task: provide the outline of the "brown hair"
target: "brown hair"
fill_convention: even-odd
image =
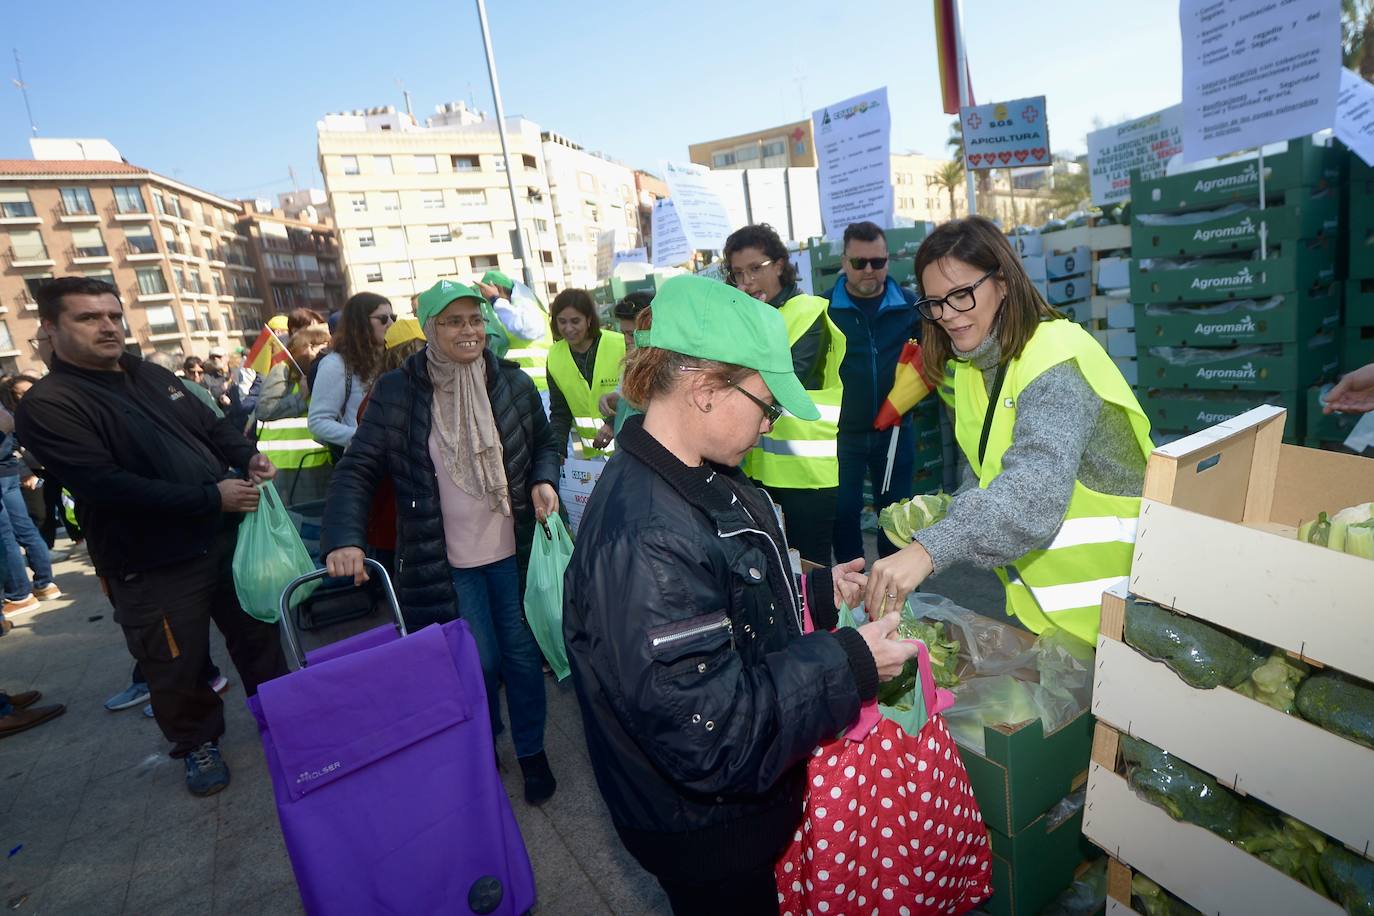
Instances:
[[[797,282],[797,273],[795,265],[791,262],[787,248],[776,231],[769,224],[761,223],[745,226],[735,231],[726,239],[722,253],[725,282],[731,286],[735,285],[730,278],[731,270],[731,259],[733,255],[747,248],[758,248],[769,259],[781,265],[779,278],[781,289],[786,290]]]
[[[309,347],[330,343],[330,336],[325,328],[308,326],[291,335],[287,344],[287,350],[293,362],[288,362],[286,372],[288,389],[300,381],[301,373],[308,373],[311,360],[307,353]]]
[[[361,292],[355,294],[346,301],[333,337],[332,350],[340,354],[346,371],[351,372],[366,383],[370,383],[375,377],[384,347],[376,341],[369,316],[381,306],[391,304],[386,297],[370,292]]]
[[[315,324],[326,325],[326,318],[315,310],[302,307],[290,312],[287,317],[288,331],[289,335],[294,335],[297,331]]]
[[[1005,364],[1018,356],[1042,320],[1066,317],[1047,304],[1026,273],[1020,260],[1001,231],[989,220],[979,215],[945,222],[923,241],[915,256],[915,278],[919,286],[926,268],[947,258],[959,261],[985,272],[995,270],[1007,290],[993,323],[993,332],[999,339],[1001,350],[1000,362]],[[946,363],[955,355],[948,334],[939,323],[922,317],[921,349],[927,378],[939,380],[943,375]]]
[[[552,336],[556,341],[564,339],[557,325],[557,316],[566,308],[573,308],[587,319],[589,332],[593,339],[600,329],[600,324],[593,298],[585,289],[567,288],[560,292],[554,299],[549,311]]]
[[[386,348],[382,356],[378,376],[389,371],[400,368],[413,355],[421,351],[426,345],[426,340],[422,338],[415,338],[394,346]]]
[[[698,369],[707,380],[723,387],[753,371],[736,365],[703,359],[656,347],[637,347],[625,357],[623,364],[621,394],[639,409],[645,409],[653,398],[671,392],[680,381],[682,374],[679,367]],[[640,312],[636,318],[636,330],[648,330],[652,325],[652,306]]]

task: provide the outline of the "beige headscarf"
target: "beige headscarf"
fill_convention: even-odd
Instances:
[[[509,489],[503,462],[503,450],[486,387],[486,357],[464,364],[451,360],[434,344],[436,329],[432,317],[423,329],[430,343],[426,348],[428,372],[434,388],[433,408],[433,428],[437,433],[445,470],[455,485],[475,498],[484,500],[492,511],[507,516],[512,514]]]

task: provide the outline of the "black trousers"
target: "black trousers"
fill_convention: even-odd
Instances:
[[[778,891],[772,864],[718,881],[704,883],[672,882],[659,879],[675,916],[778,916]]]
[[[219,629],[248,696],[254,695],[260,683],[287,673],[277,625],[260,622],[241,609],[235,591],[231,567],[237,531],[228,527],[215,537],[205,557],[108,581],[116,621],[122,626],[128,647],[147,681],[154,715],[165,737],[174,745],[170,756],[183,757],[202,743],[219,740],[225,729],[223,703],[206,680],[211,619]]]
[[[782,510],[789,547],[796,548],[804,559],[825,567],[831,566],[832,547],[838,488],[812,489],[800,489],[765,486],[761,485]]]

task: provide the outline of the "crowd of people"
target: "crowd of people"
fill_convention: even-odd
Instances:
[[[1045,303],[996,225],[974,216],[937,227],[915,255],[919,297],[891,280],[882,228],[861,222],[844,231],[842,278],[824,297],[802,292],[780,236],[766,224],[741,227],[724,243],[725,283],[681,275],[615,304],[606,329],[587,290],[565,289],[544,309],[523,286],[492,270],[472,285],[445,278],[415,298],[403,318],[387,297],[360,291],[329,319],[305,309],[271,320],[287,355],[263,375],[244,365],[242,350],[174,361],[126,353],[119,291],[96,278],[58,277],[39,290],[40,346],[49,374],[0,382],[0,561],[7,567],[4,621],[58,595],[49,553],[58,526],[87,548],[136,667],[130,686],[106,702],[111,711],[147,703],[196,796],[222,791],[231,778],[219,751],[227,680],[209,656],[212,620],[247,695],[288,670],[277,628],[240,608],[231,570],[237,528],[270,480],[289,506],[323,502],[319,555],[330,575],[365,583],[369,558],[388,570],[409,630],[463,618],[479,650],[493,735],[509,725],[528,804],[545,802],[558,786],[543,744],[546,714],[544,660],[523,614],[522,589],[537,524],[560,512],[559,467],[571,456],[608,460],[584,514],[565,582],[564,637],[597,781],[623,845],[662,883],[676,913],[776,911],[772,865],[800,820],[806,757],[845,727],[916,651],[894,637],[900,605],[928,576],[962,562],[998,572],[1011,613],[1035,633],[1054,625],[1093,641],[1102,581],[1127,574],[1149,443],[1147,420],[1129,386],[1092,336]],[[927,382],[950,410],[963,478],[946,516],[866,571],[860,522],[865,478],[873,479],[877,509],[910,495],[915,444],[910,415],[900,425],[894,453],[872,427],[907,340],[920,339]],[[32,693],[0,696],[0,738],[60,715]],[[1332,392],[1333,407],[1374,408],[1374,367],[1365,367]],[[855,628],[835,628],[842,609],[864,607],[870,620]],[[788,547],[809,563],[797,577]]]

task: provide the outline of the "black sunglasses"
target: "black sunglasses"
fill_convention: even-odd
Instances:
[[[751,393],[734,381],[728,381],[730,386],[744,395],[758,406],[771,425],[776,423],[784,413],[782,407],[776,404],[769,404]]]
[[[870,265],[876,270],[881,269],[887,265],[889,257],[874,257],[868,258],[856,257],[848,259],[848,263],[853,269],[860,270],[864,270]]]
[[[940,320],[943,313],[943,308],[946,304],[956,312],[964,312],[972,309],[976,303],[975,290],[990,277],[997,273],[998,268],[992,268],[971,285],[952,290],[946,296],[937,298],[921,298],[915,305],[917,310],[922,317],[932,321]]]

